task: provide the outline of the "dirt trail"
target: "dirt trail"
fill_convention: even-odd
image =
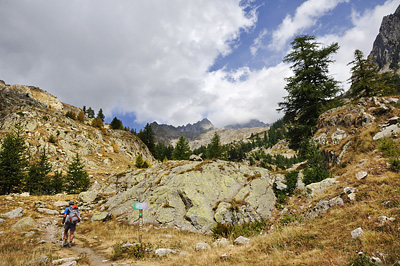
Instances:
[[[106,261],[106,258],[92,250],[92,249],[79,246],[75,245],[70,248],[62,248],[61,245],[62,241],[61,240],[61,236],[62,228],[57,225],[59,218],[44,218],[41,222],[44,226],[45,239],[55,245],[59,248],[62,254],[65,254],[65,257],[71,257],[70,253],[72,252],[74,256],[78,257],[82,253],[86,253],[91,261],[91,265],[96,266],[111,266],[111,263]]]

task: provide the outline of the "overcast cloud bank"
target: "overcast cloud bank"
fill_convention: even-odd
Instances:
[[[284,78],[291,74],[289,66],[283,63],[268,68],[254,69],[244,66],[234,70],[221,69],[210,72],[210,68],[219,56],[227,55],[237,48],[243,35],[254,30],[258,20],[257,8],[252,1],[246,3],[235,0],[179,1],[103,1],[95,0],[62,2],[46,0],[21,1],[1,1],[0,20],[0,78],[7,82],[38,86],[56,96],[61,100],[79,107],[90,106],[96,110],[102,107],[107,117],[117,112],[122,114],[134,112],[138,123],[157,121],[177,126],[198,121],[207,116],[218,128],[228,124],[245,122],[255,118],[270,124],[283,115],[276,112],[278,104],[286,94]],[[326,45],[337,41],[341,47],[335,58],[337,62],[332,66],[332,73],[338,80],[345,81],[350,77],[348,65],[356,48],[368,55],[371,49],[383,16],[394,12],[400,1],[393,0],[363,13],[352,12],[353,25],[342,35],[317,36],[318,40]],[[268,35],[273,37],[272,42],[266,45],[270,49],[278,50],[284,56],[288,51],[288,44],[295,35],[306,33],[322,16],[347,0],[308,0],[298,7],[294,15],[288,15],[273,32],[262,30],[249,49],[255,57],[264,37]]]

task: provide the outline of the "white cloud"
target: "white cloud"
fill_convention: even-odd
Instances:
[[[294,17],[287,15],[280,25],[279,25],[278,29],[273,32],[273,39],[269,47],[275,50],[281,50],[285,48],[288,40],[297,35],[303,32],[302,31],[315,25],[318,19],[329,11],[333,9],[340,3],[344,2],[348,2],[350,0],[308,0],[297,8]]]
[[[265,29],[263,29],[259,34],[255,40],[254,40],[253,44],[250,48],[250,51],[253,56],[255,56],[260,48],[264,46],[263,39],[267,34],[269,32]]]
[[[290,76],[291,72],[287,64],[281,63],[273,67],[256,70],[244,67],[231,71],[223,69],[212,72],[208,71],[220,54],[225,55],[231,52],[233,42],[237,43],[241,32],[253,29],[257,21],[255,8],[246,14],[239,0],[158,1],[154,0],[138,1],[72,0],[67,2],[47,0],[3,1],[0,15],[0,78],[7,82],[38,86],[57,96],[60,100],[78,106],[90,106],[96,110],[102,107],[108,117],[112,110],[121,113],[134,112],[139,122],[157,122],[178,125],[195,122],[207,116],[217,126],[243,122],[256,118],[266,122],[273,122],[283,115],[276,112],[279,103],[286,94],[284,78]],[[350,76],[347,65],[355,49],[360,49],[367,55],[371,49],[383,16],[394,12],[399,0],[391,0],[373,10],[358,14],[354,11],[353,20],[354,26],[341,36],[329,35],[317,37],[319,41],[327,45],[337,41],[341,47],[336,57],[337,63],[331,67],[336,79],[345,80]],[[273,36],[272,46],[279,46],[286,49],[288,40],[300,31],[313,26],[316,20],[345,0],[308,0],[299,7],[293,17],[287,16]],[[254,42],[250,52],[257,54],[266,35],[266,31],[262,31]]]
[[[366,10],[360,14],[353,9],[352,18],[353,26],[348,29],[344,34],[340,36],[332,34],[318,37],[318,41],[327,45],[334,42],[338,42],[340,48],[334,58],[337,62],[331,66],[331,72],[337,80],[341,81],[346,91],[350,86],[347,81],[350,76],[350,70],[351,66],[346,65],[354,59],[354,51],[357,49],[361,50],[365,56],[368,56],[372,49],[373,43],[378,33],[383,17],[390,14],[393,14],[396,9],[399,5],[399,0],[388,0],[382,5],[377,5],[373,10]]]
[[[147,122],[155,120],[176,124],[192,122],[201,117],[207,110],[197,104],[206,101],[211,97],[201,89],[202,79],[219,54],[226,55],[231,52],[231,41],[238,40],[241,31],[250,29],[256,22],[257,18],[254,9],[247,13],[243,10],[247,5],[241,6],[239,0],[157,1],[153,0],[139,1],[115,1],[89,0],[84,2],[76,0],[68,1],[37,0],[37,1],[23,0],[19,1],[3,1],[0,11],[0,68],[1,78],[7,82],[39,86],[53,94],[63,101],[81,107],[85,105],[97,109],[102,108],[108,116],[113,109],[122,112],[134,112],[139,122]]]
[[[209,113],[208,116],[213,123],[219,127],[230,124],[247,122],[251,119],[257,118],[267,123],[274,122],[283,115],[277,113],[278,102],[282,101],[282,97],[287,94],[283,89],[285,85],[284,78],[290,76],[291,72],[287,64],[281,63],[274,67],[251,71],[247,68],[243,68],[233,72],[227,72],[223,70],[219,70],[208,74],[205,80],[204,90],[214,94],[213,100],[208,109]],[[244,74],[247,79],[240,79]]]

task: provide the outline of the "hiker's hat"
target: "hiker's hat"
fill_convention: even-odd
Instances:
[[[69,205],[74,205],[75,204],[73,200],[72,199],[69,203]]]

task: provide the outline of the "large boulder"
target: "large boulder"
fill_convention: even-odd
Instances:
[[[6,218],[13,219],[18,218],[23,216],[23,211],[22,207],[19,207],[15,209],[8,212],[4,214],[1,214],[0,217],[2,218]]]
[[[33,218],[29,217],[25,217],[20,220],[15,224],[11,227],[11,229],[16,230],[25,230],[29,228],[38,228],[38,225]]]
[[[246,222],[260,221],[268,218],[274,208],[276,198],[272,188],[275,178],[267,169],[253,167],[243,164],[221,161],[191,162],[187,161],[181,162],[170,161],[164,164],[159,164],[145,171],[141,170],[131,171],[109,179],[109,183],[103,186],[105,190],[114,185],[112,181],[118,184],[120,191],[106,202],[103,208],[114,214],[119,219],[124,219],[131,223],[136,223],[139,215],[137,210],[134,210],[134,202],[148,202],[148,210],[144,210],[144,221],[199,232],[209,232],[215,225],[217,221],[222,223],[239,224]],[[100,189],[99,193],[104,193]]]

